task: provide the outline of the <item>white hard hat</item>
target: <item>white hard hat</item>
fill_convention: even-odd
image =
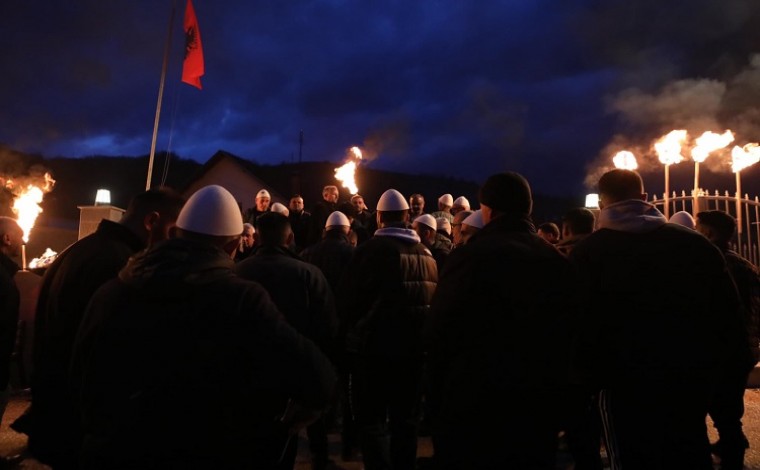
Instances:
[[[433,230],[437,230],[437,224],[436,220],[432,215],[428,214],[424,214],[417,217],[413,222],[423,224],[425,225]]]
[[[236,236],[241,234],[243,230],[242,216],[237,202],[232,194],[220,185],[208,185],[195,192],[187,201],[180,212],[175,225],[181,229],[207,235],[220,236]]]
[[[462,224],[464,224],[480,229],[484,228],[484,223],[481,210],[475,211],[462,221]]]
[[[452,195],[447,193],[439,197],[438,201],[442,204],[448,206],[452,206],[453,204],[453,197]]]
[[[451,224],[449,220],[444,217],[439,217],[436,219],[437,225],[437,230],[441,230],[445,231],[448,235],[451,235]]]
[[[269,198],[271,199],[270,193],[265,189],[261,189],[257,194],[256,197],[257,199],[263,197]]]
[[[400,211],[409,209],[408,203],[405,197],[398,191],[394,189],[387,189],[381,196],[377,205],[376,210],[381,211]]]
[[[333,211],[328,217],[325,224],[325,228],[333,226],[341,226],[350,227],[350,223],[348,217],[343,213],[339,211]]]
[[[462,207],[466,210],[470,210],[470,204],[467,198],[463,196],[461,196],[454,200],[453,205]]]
[[[282,214],[286,216],[286,217],[289,216],[289,209],[285,206],[279,202],[275,202],[275,203],[271,205],[270,210],[273,212],[277,212]]]

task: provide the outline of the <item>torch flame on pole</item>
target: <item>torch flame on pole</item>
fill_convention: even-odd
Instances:
[[[44,193],[51,190],[55,182],[47,172],[44,177],[45,183],[41,187],[33,184],[29,184],[24,188],[16,189],[14,201],[12,208],[13,212],[17,215],[17,222],[23,232],[22,238],[24,242],[24,246],[22,246],[22,269],[26,269],[25,250],[25,244],[28,243],[31,231],[42,209],[39,204],[42,202]],[[13,182],[8,179],[6,186]]]
[[[660,162],[664,164],[665,168],[665,183],[664,206],[664,216],[669,219],[669,169],[670,165],[680,163],[684,158],[681,154],[681,147],[687,136],[687,130],[674,130],[669,133],[657,141],[654,146],[659,158]]]
[[[614,164],[617,169],[632,170],[636,170],[638,167],[637,161],[635,155],[629,151],[624,150],[617,153],[612,159]]]
[[[358,164],[362,159],[362,151],[357,147],[352,147],[349,151],[352,159],[340,167],[335,169],[335,177],[341,182],[343,187],[348,189],[352,194],[356,194],[359,192],[355,180],[355,172]]]
[[[736,192],[737,232],[741,242],[742,228],[741,192],[741,171],[746,168],[760,162],[760,145],[757,143],[749,143],[742,147],[736,146],[732,149],[732,170],[736,175]]]
[[[699,164],[705,161],[709,154],[716,150],[723,148],[727,146],[734,141],[734,135],[731,130],[726,130],[723,134],[719,134],[708,131],[704,132],[695,142],[696,144],[690,153],[695,163],[693,199],[693,215],[696,216],[700,209],[699,204],[700,189],[699,184],[700,172],[700,168]]]

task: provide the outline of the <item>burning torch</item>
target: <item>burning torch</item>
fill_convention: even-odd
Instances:
[[[348,189],[352,195],[354,194],[358,194],[358,188],[355,181],[355,172],[358,164],[362,159],[362,153],[360,149],[354,146],[349,149],[349,161],[340,167],[335,169],[335,178],[341,181],[343,187]]]
[[[680,163],[684,158],[681,154],[681,147],[687,136],[687,130],[674,130],[655,142],[654,146],[659,158],[660,162],[664,164],[665,172],[664,216],[669,219],[669,193],[670,189],[669,184],[669,171],[670,165]]]
[[[691,152],[691,156],[695,163],[693,198],[693,216],[695,217],[699,210],[698,203],[698,198],[700,194],[699,181],[699,175],[700,163],[705,161],[709,154],[716,150],[726,147],[734,140],[734,135],[730,130],[726,130],[723,134],[719,134],[708,131],[704,132],[700,137],[696,139],[696,145]]]
[[[638,167],[637,161],[635,156],[631,151],[623,150],[614,155],[612,159],[614,164],[617,169],[632,170],[636,170]]]
[[[41,187],[30,183],[26,187],[16,194],[12,209],[17,216],[17,222],[23,231],[22,260],[21,268],[26,271],[26,244],[28,243],[31,230],[35,223],[38,215],[43,211],[39,204],[42,202],[44,193],[51,190],[55,182],[51,177],[49,173],[44,174],[45,185]]]
[[[749,143],[743,147],[735,146],[732,150],[731,154],[732,160],[732,170],[736,175],[736,201],[737,223],[737,229],[738,235],[742,235],[742,225],[741,196],[741,180],[740,175],[742,170],[760,161],[760,145],[757,143]]]

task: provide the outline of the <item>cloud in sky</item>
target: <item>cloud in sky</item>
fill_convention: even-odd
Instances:
[[[537,191],[559,195],[582,191],[587,169],[607,157],[612,146],[626,144],[646,147],[653,136],[679,119],[704,126],[735,126],[756,140],[760,100],[752,54],[760,51],[760,6],[753,0],[669,2],[624,0],[448,2],[440,0],[361,2],[334,0],[281,2],[230,0],[223,2],[194,0],[205,51],[206,70],[201,91],[180,83],[184,2],[179,0],[157,147],[203,162],[219,148],[267,164],[298,158],[298,134],[304,130],[303,159],[342,161],[347,147],[364,144],[373,156],[370,166],[408,172],[453,175],[481,182],[491,173],[509,168],[525,173]],[[144,155],[149,151],[171,1],[79,0],[64,3],[48,0],[5,4],[0,27],[11,46],[0,50],[4,73],[0,78],[0,142],[17,149],[49,155]]]

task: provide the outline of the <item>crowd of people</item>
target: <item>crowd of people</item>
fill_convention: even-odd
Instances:
[[[306,212],[303,196],[294,194],[287,205],[272,202],[267,189],[257,192],[253,207],[242,214],[233,196],[222,186],[206,186],[185,200],[170,189],[152,189],[134,197],[120,222],[102,221],[97,231],[63,251],[44,274],[36,313],[31,406],[13,426],[29,435],[29,453],[55,469],[220,468],[293,469],[299,432],[305,428],[314,469],[329,469],[328,432],[339,425],[343,460],[363,460],[365,469],[418,469],[417,448],[421,419],[430,428],[435,456],[423,464],[436,469],[555,469],[560,436],[574,460],[575,469],[709,470],[716,455],[724,470],[741,469],[748,443],[742,431],[743,396],[748,374],[758,359],[760,284],[757,268],[729,249],[737,222],[725,211],[698,212],[692,227],[667,219],[648,201],[640,175],[630,170],[611,170],[599,179],[600,211],[573,207],[560,221],[536,226],[531,218],[533,202],[529,181],[513,171],[492,175],[480,186],[476,210],[464,196],[442,195],[429,213],[422,195],[385,190],[371,212],[361,194],[341,203],[337,186],[324,186],[321,199]],[[10,355],[9,328],[18,317],[18,292],[12,283],[21,231],[13,219],[0,218],[1,356]],[[720,439],[711,445],[706,430],[709,413]],[[645,282],[653,273],[669,282],[656,286]],[[7,360],[0,369],[0,387],[7,384]]]

